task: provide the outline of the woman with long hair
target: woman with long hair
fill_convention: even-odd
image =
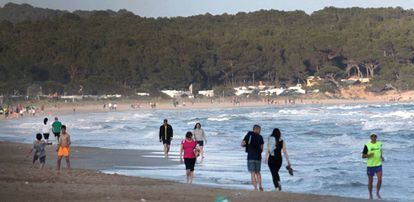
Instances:
[[[193,135],[194,133],[194,138],[199,146],[200,152],[200,154],[202,158],[202,161],[204,158],[204,152],[203,150],[204,144],[207,144],[207,141],[206,136],[204,131],[201,127],[201,124],[197,122],[194,128]]]
[[[281,133],[279,129],[275,128],[270,136],[268,141],[266,154],[265,161],[267,162],[272,175],[273,181],[275,188],[281,191],[282,187],[280,181],[279,171],[281,167],[282,163],[282,150],[288,164],[288,169],[290,169],[291,165],[286,147],[286,144],[281,137]]]

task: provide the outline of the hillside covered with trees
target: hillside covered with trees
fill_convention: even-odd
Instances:
[[[131,93],[137,91],[155,92],[161,89],[182,89],[193,83],[195,89],[207,89],[256,82],[261,80],[268,84],[280,86],[304,82],[308,76],[316,75],[326,79],[326,85],[335,88],[339,87],[335,81],[354,75],[372,78],[370,90],[379,92],[388,83],[401,90],[414,89],[414,11],[395,8],[364,9],[360,8],[326,8],[309,15],[302,11],[285,12],[273,10],[263,10],[251,13],[225,14],[215,16],[208,14],[189,17],[161,18],[144,18],[127,11],[78,11],[72,12],[35,8],[27,4],[19,5],[8,3],[0,11],[0,94],[25,93],[28,86],[35,84],[41,85],[44,93],[78,93],[79,86],[83,86],[83,93],[88,94],[119,93]]]

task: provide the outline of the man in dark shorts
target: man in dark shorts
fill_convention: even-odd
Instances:
[[[369,195],[370,199],[373,199],[372,193],[374,176],[376,173],[377,177],[377,187],[376,194],[378,199],[382,199],[379,193],[381,187],[382,181],[382,161],[384,161],[384,159],[382,155],[382,143],[379,141],[377,141],[377,135],[375,134],[370,135],[371,141],[366,144],[365,143],[364,149],[362,153],[362,158],[367,158],[367,173],[369,181],[368,183],[368,187]]]
[[[253,131],[249,131],[244,138],[241,143],[241,147],[246,147],[246,152],[248,153],[247,158],[247,164],[248,170],[251,174],[251,180],[255,190],[258,190],[257,188],[257,184],[259,184],[259,190],[263,191],[261,175],[260,170],[261,172],[261,161],[262,159],[261,154],[263,150],[264,141],[262,136],[260,135],[261,129],[262,128],[258,125],[254,125],[253,127]]]
[[[159,141],[163,143],[164,148],[164,152],[165,158],[168,158],[168,154],[170,149],[171,142],[173,138],[173,130],[172,126],[168,124],[168,120],[166,119],[164,119],[163,125],[160,126],[159,133]]]
[[[55,137],[57,143],[60,143],[58,142],[60,135],[62,123],[59,120],[58,122],[58,117],[55,117],[55,121],[52,124],[52,131]]]

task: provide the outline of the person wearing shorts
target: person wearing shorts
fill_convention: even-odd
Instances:
[[[50,125],[48,125],[48,118],[44,118],[43,122],[42,129],[43,136],[46,142],[50,141],[49,140],[50,129]]]
[[[262,159],[261,154],[263,150],[264,141],[262,136],[260,134],[261,128],[258,124],[253,126],[253,131],[249,131],[244,138],[241,143],[241,146],[246,148],[247,156],[247,166],[248,170],[251,174],[251,179],[254,189],[257,190],[257,183],[259,186],[259,191],[263,191],[261,175],[260,170],[261,172],[261,161]]]
[[[202,162],[204,158],[204,144],[207,144],[207,139],[204,131],[201,127],[201,125],[200,123],[196,123],[193,133],[195,141],[196,140],[200,150],[201,159]]]
[[[64,156],[65,157],[67,165],[67,168],[70,169],[70,158],[69,160],[70,154],[70,149],[71,141],[70,136],[66,131],[66,127],[67,126],[63,125],[61,127],[61,134],[58,142],[58,146],[57,150],[58,154],[57,165],[57,169],[59,172],[61,165],[61,160]]]
[[[39,160],[40,165],[40,169],[43,169],[46,161],[46,154],[45,149],[46,145],[50,145],[53,143],[46,143],[45,141],[41,140],[42,138],[42,134],[38,133],[37,135],[36,133],[36,139],[33,143],[33,147],[32,148],[27,155],[27,157],[34,151],[33,159],[32,162],[32,166],[36,165],[35,164],[35,162]]]
[[[180,155],[180,161],[182,162],[184,157],[184,162],[186,171],[186,175],[187,183],[191,184],[193,179],[194,173],[194,169],[196,161],[197,143],[193,138],[192,139],[193,135],[190,131],[186,133],[186,138],[181,142]]]
[[[55,117],[55,121],[52,124],[52,131],[55,137],[57,143],[58,143],[60,135],[62,123],[58,120],[58,117]]]
[[[171,140],[172,142],[173,136],[173,130],[172,126],[168,124],[168,120],[164,118],[163,125],[160,126],[159,133],[159,141],[162,142],[162,143],[164,147],[164,154],[165,158],[168,158],[168,154],[170,150]]]
[[[381,188],[382,182],[382,163],[384,159],[382,155],[382,142],[378,141],[377,140],[377,135],[375,134],[370,135],[371,141],[366,144],[365,143],[364,149],[362,153],[362,158],[366,158],[367,160],[367,167],[368,183],[368,187],[369,195],[370,199],[374,199],[372,193],[374,176],[376,175],[377,176],[377,180],[376,193],[377,199],[381,199],[380,193],[379,193]]]

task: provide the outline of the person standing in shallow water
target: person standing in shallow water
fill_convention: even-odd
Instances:
[[[263,147],[264,143],[263,138],[260,134],[262,128],[258,125],[254,125],[253,127],[253,131],[249,131],[244,138],[241,143],[241,146],[246,148],[247,156],[247,164],[248,170],[251,174],[251,179],[254,189],[257,190],[257,183],[259,186],[259,190],[263,192],[261,173],[260,174],[261,168],[261,161],[262,159],[261,154],[263,150]]]
[[[51,128],[49,124],[48,123],[48,118],[44,118],[43,122],[42,129],[43,136],[47,144],[49,140],[50,131],[50,127]]]
[[[382,161],[384,161],[382,150],[382,142],[378,141],[377,140],[377,135],[375,134],[370,135],[371,141],[366,144],[365,145],[362,154],[362,158],[366,158],[367,160],[367,167],[368,183],[368,187],[369,195],[370,199],[374,199],[372,194],[374,175],[377,175],[377,186],[376,195],[378,199],[381,199],[380,192],[379,194],[382,183]]]
[[[187,132],[186,135],[185,139],[181,142],[180,155],[180,161],[182,162],[184,157],[185,169],[186,167],[186,172],[187,184],[191,184],[193,179],[194,173],[194,169],[196,161],[197,146],[197,142],[193,139],[193,135],[191,132]]]
[[[275,128],[272,133],[268,140],[267,148],[266,153],[265,162],[267,162],[272,175],[273,183],[276,189],[280,191],[282,190],[282,186],[281,186],[279,173],[278,173],[282,165],[282,150],[288,164],[288,167],[291,167],[291,165],[287,151],[286,146],[286,144],[281,137],[281,133],[279,129]]]
[[[204,157],[204,149],[203,151],[204,144],[207,144],[207,141],[204,130],[201,128],[201,124],[197,122],[194,128],[194,138],[199,146],[201,158],[202,158],[201,162],[203,161]]]
[[[168,120],[164,118],[163,125],[160,126],[159,133],[159,141],[163,143],[164,148],[164,154],[165,158],[168,158],[168,154],[170,150],[171,140],[172,142],[173,136],[173,130],[172,126],[168,124]]]
[[[58,120],[58,117],[55,117],[55,121],[52,124],[52,131],[55,137],[57,143],[58,143],[60,135],[62,123]]]

